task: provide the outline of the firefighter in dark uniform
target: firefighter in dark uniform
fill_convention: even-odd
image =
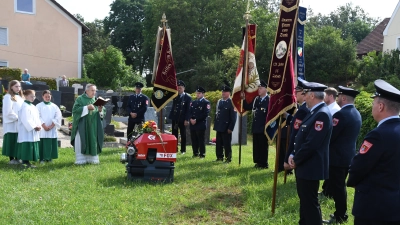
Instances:
[[[265,169],[268,168],[268,140],[264,132],[265,130],[266,118],[268,111],[269,97],[266,89],[267,85],[264,80],[260,80],[260,84],[258,88],[258,92],[259,96],[258,96],[253,100],[252,104],[247,104],[246,101],[243,101],[243,108],[246,110],[252,110],[253,114],[252,128],[253,138],[253,161],[255,164],[255,168]]]
[[[299,78],[298,79],[298,84],[295,89],[298,108],[297,112],[294,115],[286,114],[286,118],[290,125],[290,137],[288,149],[286,153],[285,154],[283,166],[285,170],[287,170],[290,175],[292,170],[290,167],[288,163],[288,159],[290,155],[294,148],[294,146],[295,138],[303,120],[309,111],[306,105],[303,92],[303,84],[307,82],[306,81]]]
[[[378,126],[366,135],[357,155],[353,159],[350,165],[348,181],[346,186],[355,188],[355,193],[352,213],[354,216],[354,225],[379,225],[383,224],[388,225],[400,224],[400,165],[399,161],[400,157],[400,120],[399,116],[400,110],[400,91],[388,83],[382,80],[376,80],[374,83],[376,91],[372,105],[372,115],[374,120],[378,122]]]
[[[234,128],[236,122],[237,114],[234,109],[230,96],[232,89],[225,85],[222,88],[222,99],[218,100],[216,108],[216,113],[214,125],[214,129],[216,132],[216,157],[217,157],[216,161],[223,161],[224,157],[224,149],[225,151],[225,162],[230,163],[232,159],[232,150],[231,146],[232,136],[232,132]]]
[[[126,110],[129,114],[128,124],[127,131],[127,136],[128,140],[132,137],[132,133],[134,129],[135,125],[141,125],[144,121],[144,115],[147,109],[148,103],[148,97],[145,95],[141,93],[141,88],[142,89],[144,85],[142,83],[138,82],[134,84],[136,88],[135,91],[136,93],[130,96],[128,102],[128,106],[127,104]]]
[[[178,140],[178,130],[181,135],[181,154],[186,154],[186,128],[189,124],[190,114],[189,116],[190,104],[192,100],[191,96],[184,92],[185,88],[185,83],[180,79],[177,84],[178,86],[178,96],[173,99],[173,104],[168,118],[172,120],[172,133]]]
[[[300,201],[300,217],[299,224],[314,225],[322,225],[322,217],[318,197],[319,181],[329,178],[329,144],[332,131],[332,117],[327,106],[324,102],[324,90],[328,87],[318,83],[309,82],[304,85],[305,101],[310,111],[303,120],[295,139],[294,150],[290,156],[288,161],[291,168],[296,170],[296,185],[297,191]]]
[[[362,120],[361,115],[354,105],[354,101],[359,92],[350,88],[339,86],[338,105],[342,108],[332,116],[332,120],[333,128],[329,148],[329,181],[327,189],[329,190],[335,203],[335,207],[336,211],[331,216],[330,220],[326,220],[323,222],[329,224],[342,223],[348,221],[347,208],[347,201],[346,180],[350,163],[356,152],[356,143],[361,128]]]
[[[209,116],[210,108],[210,102],[204,98],[205,90],[203,87],[198,86],[196,92],[196,100],[191,103],[190,110],[190,121],[189,119],[190,125],[191,137],[193,153],[193,157],[205,158],[206,151],[205,148],[205,133],[207,125],[207,117]]]

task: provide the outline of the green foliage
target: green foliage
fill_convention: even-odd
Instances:
[[[104,142],[115,142],[116,140],[116,138],[114,136],[104,135]]]
[[[98,85],[95,82],[95,80],[91,78],[68,78],[69,84],[69,86],[73,86],[71,85],[75,84],[90,83]]]
[[[355,102],[355,106],[360,113],[362,118],[362,125],[357,141],[357,146],[360,146],[363,141],[363,140],[367,133],[373,129],[377,126],[377,122],[373,119],[372,114],[372,102],[373,100],[370,93],[363,91],[356,97]]]
[[[339,7],[328,15],[323,15],[319,14],[315,16],[311,12],[309,17],[309,22],[306,27],[306,29],[315,28],[321,28],[324,26],[331,26],[341,30],[341,37],[344,39],[351,38],[358,43],[366,37],[375,27],[378,22],[378,20],[369,16],[363,9],[358,6],[353,7],[352,3],[347,3],[344,5]]]
[[[207,92],[217,90],[219,90],[225,81],[230,84],[232,88],[236,74],[236,70],[238,66],[238,62],[240,55],[240,48],[235,45],[233,47],[223,50],[223,55],[219,56],[218,54],[213,55],[212,58],[203,58],[201,63],[196,67],[197,72],[196,75],[187,80],[185,80],[186,84],[186,90],[190,92],[196,90],[197,85],[204,86],[206,88]],[[206,87],[204,85],[205,83],[208,84]]]
[[[92,52],[102,50],[107,48],[110,44],[110,40],[108,35],[105,31],[104,28],[104,24],[102,20],[95,19],[95,21],[91,22],[85,22],[84,24],[90,29],[89,33],[83,36],[82,47],[82,51],[84,55]]]
[[[88,77],[93,79],[96,85],[104,88],[109,87],[115,89],[121,83],[128,86],[133,85],[137,81],[144,82],[144,78],[143,78],[138,74],[133,73],[132,67],[125,64],[125,59],[121,51],[113,46],[110,46],[105,49],[101,51],[96,51],[92,53],[85,55],[85,65]]]
[[[151,98],[151,96],[153,93],[153,87],[146,87],[148,88],[144,87],[146,88],[142,88],[142,94],[146,95],[147,97]],[[125,86],[121,88],[122,92],[133,92],[134,94],[135,90],[135,87],[127,87]]]
[[[149,57],[153,58],[155,43],[156,39],[155,35],[157,27],[160,25],[160,20],[163,12],[166,14],[172,34],[172,47],[174,58],[175,66],[178,72],[191,69],[205,58],[209,57],[212,58],[215,53],[220,54],[222,50],[228,48],[234,44],[241,45],[242,35],[241,26],[245,25],[242,16],[246,9],[247,5],[247,1],[225,0],[202,1],[196,0],[172,0],[168,1],[160,0],[153,0],[147,6],[145,11],[146,15],[144,37],[145,35],[144,44],[146,48],[151,49]],[[153,61],[151,59],[148,67],[152,68]]]
[[[145,4],[151,5],[153,1],[137,0],[116,0],[111,3],[111,9],[109,15],[104,20],[104,26],[105,32],[110,34],[111,44],[121,49],[127,60],[127,64],[132,66],[142,74],[145,66],[148,62],[150,58],[151,53],[144,50],[144,39],[143,35],[144,29],[144,22],[149,18],[144,13]],[[155,40],[152,46],[152,52],[154,53]],[[151,31],[155,32],[155,29]],[[155,36],[154,32],[153,37]]]
[[[37,81],[46,82],[46,83],[49,87],[50,90],[57,90],[56,78],[55,80],[55,78],[45,77],[31,77],[30,80],[33,81]]]
[[[395,83],[397,82],[395,77],[400,78],[400,50],[393,50],[389,52],[380,53],[376,53],[375,51],[370,52],[359,61],[359,74],[357,80],[362,85],[370,87],[368,90],[369,92],[371,90],[371,85],[368,85],[377,79],[383,79],[388,81],[391,80]],[[400,86],[396,87],[400,88]]]
[[[277,26],[278,26],[278,14],[276,10],[280,3],[272,1],[267,1],[266,6],[262,7],[256,7],[251,13],[253,17],[252,21],[257,25],[256,53],[255,51],[256,58],[257,70],[261,79],[267,82],[268,80],[271,60],[275,38]]]
[[[0,78],[4,79],[5,80],[11,81],[12,80],[16,80],[20,81],[21,79],[22,70],[20,68],[16,68],[0,67]]]
[[[114,125],[115,129],[120,129],[121,125],[120,126],[120,122],[113,120],[111,120],[111,124]]]
[[[341,31],[331,26],[325,26],[305,36],[305,48],[306,76],[307,80],[324,83],[347,84],[347,82],[354,80],[357,76],[352,67],[355,63],[356,57],[355,42],[350,38],[343,40],[341,37]]]

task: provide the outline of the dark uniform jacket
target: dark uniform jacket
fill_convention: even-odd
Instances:
[[[343,167],[349,167],[352,159],[356,153],[356,143],[358,135],[359,134],[362,122],[361,116],[358,110],[352,105],[347,105],[337,112],[332,116],[333,129],[330,143],[329,152],[329,162],[330,166]]]
[[[179,95],[173,99],[173,104],[169,115],[169,119],[180,122],[187,121],[189,121],[190,117],[189,112],[190,108],[190,104],[192,100],[191,96],[186,93],[181,94],[183,95],[182,97]]]
[[[290,155],[293,151],[294,150],[294,146],[295,138],[301,126],[301,124],[304,118],[305,118],[309,111],[307,107],[305,101],[299,108],[297,112],[293,115],[295,116],[288,115],[287,120],[288,121],[290,121],[290,139],[287,153],[285,157],[285,162],[288,163],[288,159]]]
[[[232,102],[230,98],[229,98],[225,101],[221,98],[217,103],[217,108],[214,125],[214,129],[218,132],[227,132],[228,129],[232,131],[233,131],[236,122],[237,114],[234,109]]]
[[[202,99],[193,101],[191,104],[190,109],[190,118],[192,119],[196,119],[196,124],[194,125],[190,124],[190,130],[206,130],[206,126],[207,118],[209,114],[210,110],[210,103],[207,99],[203,98]]]
[[[358,154],[352,160],[349,171],[349,177],[346,185],[350,187],[355,187],[355,194],[352,214],[356,217],[380,221],[400,221],[400,165],[399,161],[400,157],[400,118],[394,118],[384,122],[367,134],[362,144]]]
[[[260,96],[257,96],[254,100],[252,104],[247,104],[246,101],[243,101],[243,108],[246,110],[252,110],[253,112],[252,133],[261,134],[259,133],[264,133],[265,130],[266,118],[268,112],[269,96],[267,95],[261,102],[261,100]]]
[[[148,101],[148,100],[147,96],[143,94],[139,94],[139,95],[134,94],[129,97],[128,104],[126,110],[127,112],[129,117],[129,121],[136,122],[143,122],[144,120],[144,115],[147,109]],[[132,118],[129,114],[130,112],[137,113],[137,117],[136,118]]]
[[[329,178],[329,144],[332,131],[332,118],[328,108],[325,103],[319,105],[304,118],[295,139],[294,148],[294,161],[296,165],[296,177],[308,180],[323,180]]]

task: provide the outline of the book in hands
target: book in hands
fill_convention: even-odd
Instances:
[[[98,97],[97,99],[93,104],[93,105],[98,106],[103,106],[110,100],[109,98],[105,99],[101,98],[103,97]]]

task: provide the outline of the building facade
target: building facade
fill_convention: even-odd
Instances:
[[[90,30],[54,0],[8,0],[2,2],[0,9],[0,67],[4,66],[12,68],[28,69],[32,77],[57,77],[64,75],[71,77],[81,78],[82,64],[82,35]]]

